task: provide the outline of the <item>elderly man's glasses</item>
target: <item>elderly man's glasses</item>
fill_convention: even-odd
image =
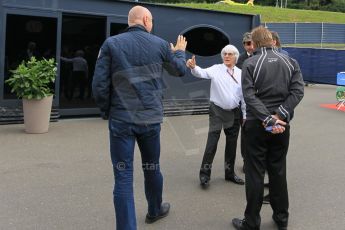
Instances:
[[[247,41],[242,43],[247,46],[251,46],[252,42],[251,41]]]
[[[224,56],[233,56],[235,54],[233,53],[224,53]]]

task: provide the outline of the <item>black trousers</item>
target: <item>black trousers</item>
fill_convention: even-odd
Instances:
[[[287,224],[289,215],[288,210],[289,205],[286,175],[286,156],[288,151],[290,131],[288,125],[282,134],[272,134],[266,131],[259,120],[247,120],[244,127],[246,150],[246,157],[245,161],[246,165],[245,181],[246,187],[246,194],[247,204],[245,212],[245,216],[246,224],[248,229],[260,229],[261,220],[260,211],[262,206],[264,189],[264,178],[265,170],[267,169],[269,180],[270,203],[273,210],[273,219],[281,224]]]
[[[203,158],[200,171],[200,175],[205,175],[210,179],[211,173],[212,165],[217,149],[219,138],[223,128],[226,136],[226,141],[224,163],[225,173],[225,177],[231,177],[234,173],[234,165],[236,156],[237,140],[239,131],[240,119],[240,115],[239,108],[229,111],[221,108],[211,103],[209,114],[209,129],[207,141]]]

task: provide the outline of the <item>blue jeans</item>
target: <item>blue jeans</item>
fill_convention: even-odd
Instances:
[[[159,214],[162,201],[163,179],[160,169],[159,161],[160,155],[160,124],[140,125],[122,122],[111,118],[109,122],[111,159],[113,166],[115,181],[113,196],[116,218],[116,230],[137,230],[133,190],[133,162],[135,143],[137,141],[141,154],[142,164],[145,180],[145,193],[148,204],[148,213],[151,217]]]

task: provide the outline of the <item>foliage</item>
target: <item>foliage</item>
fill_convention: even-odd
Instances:
[[[333,11],[334,12],[345,12],[345,0],[288,0],[255,0],[254,3],[255,6],[261,5],[262,6],[269,6],[274,7],[277,5],[283,5],[287,4],[287,8],[301,9],[310,10]],[[215,3],[220,0],[143,0],[143,2],[162,3]],[[249,2],[247,0],[233,0],[239,3],[245,3]]]
[[[265,7],[257,5],[253,7],[245,6],[232,5],[214,4],[187,3],[183,4],[175,4],[173,5],[194,8],[205,9],[223,11],[229,12],[249,14],[261,14],[261,23],[270,22],[314,22],[337,23],[345,23],[345,13],[332,12],[311,10],[299,10],[283,8],[271,7]]]
[[[294,44],[285,44],[282,46],[287,47],[295,47],[312,48],[326,48],[331,49],[344,50],[345,48],[345,44],[343,43],[312,43],[302,44],[296,43],[298,44],[292,43]]]
[[[55,81],[57,69],[55,60],[53,58],[48,60],[44,59],[38,61],[34,56],[28,61],[23,61],[16,69],[11,71],[14,74],[5,82],[11,87],[11,91],[16,93],[17,97],[21,98],[30,99],[41,99],[48,96],[52,95],[53,91],[50,85]]]
[[[198,3],[215,3],[219,1],[217,0],[143,0],[143,2],[161,3],[191,3],[189,2]]]
[[[319,9],[322,10],[330,11],[339,12],[345,12],[345,2],[341,3],[342,2],[336,2],[333,4],[329,4],[321,6],[320,7]]]

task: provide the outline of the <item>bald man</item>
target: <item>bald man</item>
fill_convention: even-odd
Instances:
[[[136,6],[129,10],[128,21],[129,28],[124,33],[108,38],[101,47],[95,70],[93,81],[93,96],[102,113],[109,117],[110,150],[115,179],[113,196],[116,216],[116,230],[133,230],[137,229],[133,190],[133,156],[136,141],[141,152],[142,164],[145,180],[145,193],[148,205],[148,211],[145,222],[150,224],[168,215],[170,203],[162,203],[163,179],[160,169],[160,132],[163,115],[162,97],[163,81],[163,75],[183,76],[186,72],[185,51],[187,43],[183,36],[178,36],[176,45],[170,44],[166,41],[150,33],[153,26],[152,15],[148,9],[141,6]]]

